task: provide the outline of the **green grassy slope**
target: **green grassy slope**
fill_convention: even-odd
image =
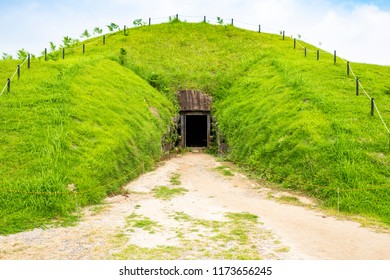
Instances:
[[[161,137],[170,122],[173,106],[166,98],[129,70],[120,66],[117,62],[100,57],[95,59],[87,58],[81,60],[74,58],[55,62],[32,61],[32,68],[23,70],[21,79],[12,82],[12,91],[0,97],[0,225],[0,233],[5,234],[39,226],[50,219],[68,217],[77,208],[74,194],[68,191],[68,185],[73,184],[77,187],[77,201],[80,206],[97,202],[108,194],[117,190],[124,183],[139,174],[161,156]]]
[[[230,157],[262,177],[287,187],[302,190],[320,199],[326,206],[337,207],[338,197],[341,211],[363,214],[377,217],[390,224],[390,200],[389,135],[375,112],[375,117],[370,117],[370,100],[361,92],[360,96],[355,96],[355,79],[347,76],[346,64],[339,58],[335,65],[332,54],[322,54],[318,62],[314,51],[305,58],[303,50],[294,49],[291,37],[283,40],[281,36],[244,31],[230,26],[213,26],[206,24],[171,23],[162,25],[132,29],[127,39],[120,35],[117,40],[123,40],[128,54],[128,67],[147,80],[155,81],[163,89],[167,88],[172,92],[186,88],[200,89],[214,96],[214,112],[218,119],[220,130],[226,134],[230,149]],[[390,67],[351,63],[352,68],[370,95],[375,98],[386,123],[390,125]],[[312,51],[317,48],[307,45]]]
[[[319,62],[312,52],[305,58],[302,51],[293,49],[293,39],[282,40],[281,36],[244,31],[230,26],[215,26],[203,23],[193,24],[177,22],[129,29],[127,36],[121,32],[108,36],[106,46],[99,40],[87,40],[86,54],[82,55],[81,47],[66,51],[66,60],[34,61],[32,69],[22,71],[22,80],[13,82],[12,93],[0,96],[0,190],[1,194],[0,219],[1,233],[12,232],[39,225],[54,217],[64,217],[76,208],[74,198],[66,189],[68,184],[75,184],[79,191],[78,200],[81,205],[98,201],[125,181],[135,176],[144,161],[147,165],[159,157],[161,136],[174,113],[175,91],[182,89],[199,89],[214,96],[213,113],[217,116],[220,130],[226,135],[230,150],[230,158],[261,176],[289,188],[303,190],[318,198],[330,207],[337,207],[337,188],[340,188],[340,207],[342,211],[374,216],[390,224],[389,137],[377,116],[371,118],[369,100],[363,96],[355,96],[355,80],[346,75],[346,65],[339,60],[335,65],[331,54],[322,55]],[[390,67],[359,64],[351,64],[366,89],[376,100],[386,122],[390,125]],[[4,81],[15,69],[17,62],[0,61],[0,81]],[[51,196],[38,194],[49,191],[65,192],[66,194]],[[22,190],[37,194],[21,194]]]
[[[337,207],[338,193],[339,188],[340,209],[348,212],[380,216],[384,222],[390,223],[389,191],[390,179],[388,135],[377,117],[370,117],[370,101],[364,96],[354,96],[353,80],[342,77],[343,68],[335,66],[302,65],[302,61],[288,61],[284,58],[267,58],[262,64],[255,68],[245,77],[240,78],[229,91],[225,99],[217,104],[217,114],[221,123],[221,129],[227,133],[232,149],[232,157],[266,179],[281,183],[286,187],[303,190],[323,201],[325,205]],[[382,108],[386,109],[387,96],[377,94],[382,102]],[[383,110],[388,120],[389,113]]]

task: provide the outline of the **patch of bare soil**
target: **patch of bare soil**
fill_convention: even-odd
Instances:
[[[189,153],[168,160],[155,170],[144,175],[124,187],[130,194],[107,198],[102,205],[85,208],[78,226],[62,228],[38,229],[8,236],[0,236],[0,259],[65,259],[69,260],[84,259],[354,259],[390,259],[390,234],[375,232],[368,228],[364,228],[355,222],[338,220],[314,209],[314,203],[306,198],[281,192],[275,192],[263,187],[241,174],[234,172],[211,156],[201,153]]]

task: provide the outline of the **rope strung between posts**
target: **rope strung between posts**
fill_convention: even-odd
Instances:
[[[367,92],[361,83],[359,79],[358,84],[365,94],[371,101],[372,98],[371,97]]]
[[[388,133],[389,133],[389,137],[390,135],[390,130],[386,123],[385,122],[376,104],[376,102],[374,105],[379,117]]]
[[[342,58],[340,58],[343,62],[347,64],[352,75],[357,81],[358,86],[362,89],[364,94],[371,100],[372,100],[372,98],[368,93],[362,84],[360,80],[358,80],[358,79],[354,72],[352,67],[351,67],[349,62]],[[376,110],[381,121],[386,130],[389,134],[389,138],[390,136],[390,130],[383,118],[378,107],[376,103],[374,103],[375,110]],[[297,45],[299,45],[302,49],[306,49],[306,51],[311,51],[315,52],[315,50],[311,50],[306,48],[308,47],[304,47],[297,39],[296,41]],[[322,50],[322,53],[326,53],[328,52],[323,52]]]
[[[17,68],[11,77],[10,80],[11,81],[18,72],[18,68],[23,66],[28,59],[29,53],[28,55],[22,63]],[[3,89],[0,93],[0,96],[4,93],[8,86],[8,79]]]
[[[7,81],[3,89],[0,93],[0,96],[3,94],[6,89],[8,85],[8,81]]]
[[[110,36],[114,34],[114,32],[110,33],[96,37],[96,39],[95,40],[88,43],[85,43],[82,45],[72,47],[65,47],[66,50],[70,50],[80,48],[84,47],[83,46],[83,45],[88,46],[93,44],[99,41],[101,41],[104,36],[106,37],[106,40]]]
[[[103,38],[107,38],[117,32],[112,32],[98,37],[94,40],[88,43],[78,46],[63,48],[63,50],[69,49],[70,50],[78,48],[84,48],[84,47],[95,43]],[[176,14],[174,17],[171,16],[154,18],[149,18],[149,23],[153,20],[165,19],[170,19],[175,18],[179,19],[179,17],[192,18],[206,19],[206,16],[188,16]],[[329,53],[321,50],[313,50],[302,45],[298,39],[293,40],[296,42],[298,46],[305,50],[305,52],[311,52],[324,53],[326,54]],[[11,78],[8,80],[0,93],[0,97],[9,87],[9,83],[15,76],[18,72],[18,69],[16,69]],[[389,129],[379,111],[378,107],[374,104],[376,110],[383,124],[389,133]],[[349,71],[352,73],[353,77],[357,80],[357,78],[352,68],[347,61],[342,58],[340,58],[344,63],[348,63],[349,67]],[[371,99],[370,95],[367,93],[359,79],[358,86],[361,87],[366,96]],[[235,20],[234,22],[244,24],[250,26],[258,26],[253,24],[245,22],[239,20]],[[20,67],[27,61],[27,57],[20,66]],[[336,51],[334,55],[336,58]],[[226,20],[221,18],[215,17],[224,20]],[[233,24],[233,19],[231,19],[231,20]],[[283,35],[284,37],[284,30]]]
[[[308,48],[302,45],[299,41],[300,40],[296,40],[297,45],[298,45],[302,48],[300,49],[305,49],[309,52],[313,52],[315,53],[318,51],[316,50],[308,49]],[[320,53],[323,54],[328,54],[328,52],[320,50]]]

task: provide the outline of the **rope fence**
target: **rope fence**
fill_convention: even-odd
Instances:
[[[355,79],[356,83],[356,95],[359,95],[359,89],[361,89],[365,95],[371,102],[371,115],[374,116],[374,111],[376,111],[385,129],[389,135],[389,151],[390,149],[390,130],[388,126],[384,120],[376,102],[374,100],[368,93],[364,87],[360,80],[355,74],[352,67],[350,62],[343,59],[343,58],[339,58],[347,65],[347,75],[350,76],[350,72]],[[294,47],[295,49],[297,44],[299,47],[305,51],[305,57],[307,51],[315,52],[319,53],[324,53],[328,54],[327,52],[316,50],[309,49],[309,51],[306,46],[305,48],[295,37],[294,42]],[[336,50],[334,53],[334,61],[336,64]],[[318,61],[319,57],[317,54],[317,59]]]
[[[6,90],[9,92],[10,92],[10,84],[12,80],[15,76],[16,75],[18,75],[18,78],[20,78],[21,72],[21,68],[25,63],[26,61],[30,61],[30,54],[28,54],[24,61],[19,65],[18,64],[17,68],[11,77],[7,79],[7,81],[3,89],[0,93],[0,97]]]

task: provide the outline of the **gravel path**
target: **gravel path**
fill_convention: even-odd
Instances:
[[[263,187],[239,173],[231,172],[228,166],[211,156],[201,153],[187,153],[164,162],[155,170],[140,177],[124,187],[129,194],[107,198],[102,205],[88,207],[83,210],[81,221],[75,227],[39,229],[8,236],[0,236],[0,259],[72,260],[91,259],[354,259],[390,259],[390,234],[375,232],[368,228],[364,228],[355,222],[338,220],[315,209],[315,204],[306,198],[284,193],[279,193]],[[301,206],[296,206],[279,202],[274,197],[288,198]]]

